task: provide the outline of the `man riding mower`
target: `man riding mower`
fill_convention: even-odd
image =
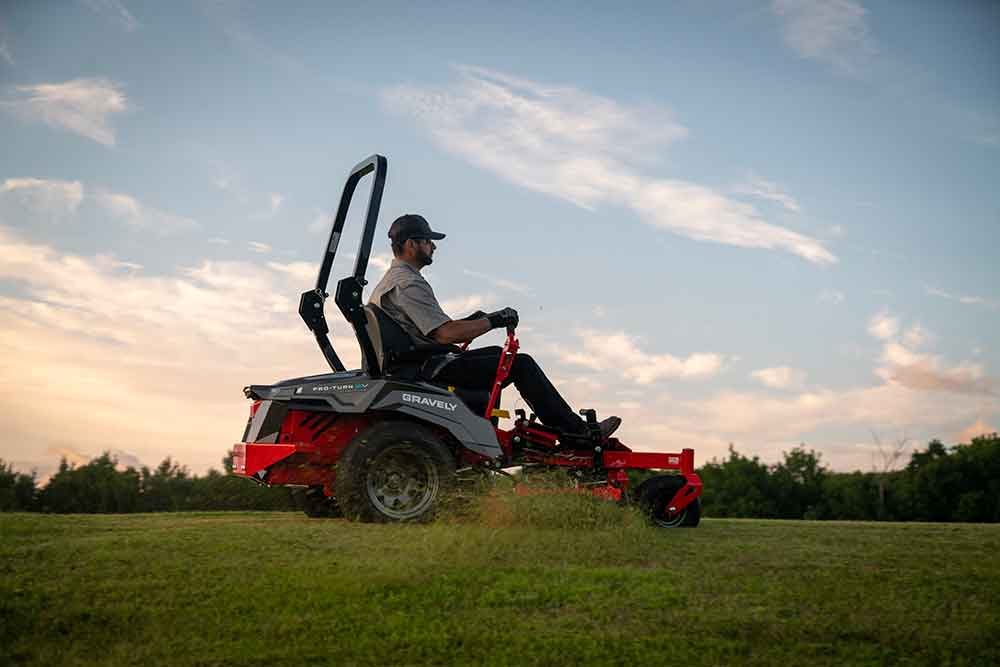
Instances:
[[[347,178],[314,289],[301,294],[299,313],[315,337],[333,373],[291,379],[271,385],[249,385],[243,392],[253,401],[242,441],[234,446],[234,473],[264,484],[303,487],[309,516],[342,514],[351,519],[382,522],[426,521],[432,518],[440,498],[455,486],[458,470],[490,473],[514,466],[564,467],[571,471],[580,491],[615,501],[635,500],[656,526],[697,526],[700,516],[701,481],[694,471],[694,451],[686,448],[679,453],[634,452],[612,435],[621,421],[615,416],[598,423],[594,410],[582,410],[583,420],[572,411],[530,356],[518,354],[517,312],[508,308],[490,314],[476,313],[462,320],[451,320],[442,310],[420,270],[433,261],[434,241],[443,238],[421,216],[403,215],[389,229],[395,259],[365,306],[361,298],[387,172],[387,159],[377,154],[356,165]],[[365,223],[352,274],[338,281],[333,300],[353,329],[361,350],[362,369],[347,371],[331,344],[325,312],[326,290],[347,214],[360,179],[373,174]],[[500,428],[500,419],[510,415],[499,407],[502,389],[512,381],[539,418],[518,409],[512,428]],[[495,328],[507,329],[504,346],[465,350],[471,340]],[[652,476],[631,491],[628,470],[675,470],[679,473]]]

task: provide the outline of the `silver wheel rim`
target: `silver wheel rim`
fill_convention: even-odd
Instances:
[[[383,451],[370,462],[367,470],[366,489],[368,497],[373,506],[380,514],[396,520],[406,520],[418,518],[430,508],[436,498],[440,484],[437,468],[427,454],[407,445],[395,445]]]
[[[660,516],[654,516],[653,520],[656,525],[660,527],[668,528],[680,526],[686,517],[687,511],[686,507],[675,514],[664,517]]]

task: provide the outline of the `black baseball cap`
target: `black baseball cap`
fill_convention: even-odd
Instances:
[[[432,231],[427,221],[421,216],[417,214],[405,214],[396,219],[390,227],[388,235],[394,242],[401,243],[409,239],[426,239],[439,240],[445,238],[445,234]]]

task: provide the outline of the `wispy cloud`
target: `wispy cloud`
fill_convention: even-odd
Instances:
[[[10,66],[15,66],[15,61],[10,50],[5,38],[0,41],[0,58]]]
[[[752,205],[731,199],[705,186],[681,180],[648,178],[641,172],[668,146],[688,133],[664,109],[629,107],[569,86],[550,86],[480,68],[459,67],[459,82],[445,89],[403,85],[384,90],[383,99],[390,108],[416,116],[445,149],[516,184],[567,200],[587,210],[603,203],[631,207],[644,223],[688,238],[750,248],[774,249],[790,252],[818,264],[836,263],[837,259],[820,241],[764,221]]]
[[[188,230],[200,227],[195,220],[189,218],[172,214],[144,204],[134,197],[126,194],[104,191],[98,191],[94,198],[98,205],[116,218],[120,219],[133,226],[150,230],[158,234],[165,235],[184,230]]]
[[[33,178],[11,178],[5,180],[0,189],[0,195],[15,197],[38,212],[50,216],[56,216],[75,213],[84,197],[84,186],[78,181],[48,180]]]
[[[734,193],[752,196],[761,199],[778,203],[789,212],[800,213],[802,208],[797,201],[778,184],[764,179],[750,172],[746,181],[737,185],[733,189]]]
[[[786,366],[779,366],[752,371],[751,376],[759,381],[765,386],[772,388],[785,389],[801,387],[805,379],[805,372],[801,370]]]
[[[563,349],[558,353],[563,362],[602,371],[610,371],[643,385],[667,378],[705,378],[717,374],[722,367],[723,355],[711,353],[694,353],[685,358],[679,358],[669,354],[650,354],[640,348],[640,340],[623,332],[604,332],[592,330],[582,330],[577,333],[580,344],[580,350]]]
[[[264,254],[268,253],[272,251],[272,247],[268,244],[262,242],[254,241],[248,241],[248,246],[253,252]]]
[[[801,57],[822,62],[841,74],[858,75],[878,49],[874,40],[871,36],[867,18],[868,12],[860,3],[849,0],[772,0],[772,10],[782,23],[783,38],[787,46]]]
[[[14,86],[12,95],[0,103],[5,108],[26,121],[42,121],[53,127],[64,129],[108,146],[114,146],[116,141],[114,132],[109,123],[110,115],[127,111],[130,107],[124,92],[110,80],[102,78],[81,78],[61,83]]]
[[[123,3],[118,0],[82,0],[83,4],[90,8],[94,12],[108,16],[114,22],[127,32],[132,32],[139,27],[139,23]]]
[[[528,296],[532,295],[532,290],[525,285],[504,279],[488,275],[480,272],[464,269],[463,274],[480,279],[488,282],[497,288],[504,289],[520,293]]]
[[[956,295],[940,289],[932,287],[926,287],[926,293],[933,296],[936,296],[957,302],[966,305],[971,305],[982,306],[994,310],[1000,309],[1000,305],[997,301],[980,296],[968,295]]]

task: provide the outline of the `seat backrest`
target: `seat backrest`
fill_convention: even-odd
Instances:
[[[382,374],[390,374],[401,366],[418,366],[432,356],[460,350],[456,346],[441,344],[417,344],[402,327],[402,326],[376,305],[369,303],[363,307],[367,321],[367,332],[371,339]],[[372,369],[365,368],[367,373]]]

